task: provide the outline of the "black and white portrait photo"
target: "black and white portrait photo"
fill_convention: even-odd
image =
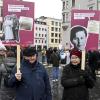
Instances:
[[[84,50],[86,45],[87,40],[87,36],[88,36],[86,28],[82,26],[77,26],[79,25],[72,27],[70,33],[70,41],[71,43],[74,47],[75,48],[79,50]]]
[[[2,29],[3,35],[2,40],[9,41],[11,41],[15,40],[19,41],[19,37],[18,33],[19,27],[19,20],[16,15],[17,14],[14,14],[10,15],[6,15],[4,18]]]

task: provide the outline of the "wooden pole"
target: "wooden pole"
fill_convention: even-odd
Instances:
[[[17,45],[17,73],[21,72],[20,71],[20,45]]]
[[[85,50],[83,50],[82,53],[82,57],[81,68],[83,70],[85,70]]]

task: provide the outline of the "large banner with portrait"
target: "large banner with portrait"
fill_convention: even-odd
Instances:
[[[2,42],[5,44],[19,44],[17,43],[22,44],[33,44],[34,38],[34,3],[30,2],[19,1],[15,0],[3,0],[3,20],[2,33],[3,31]]]
[[[71,22],[71,26],[70,37],[71,47],[78,48],[80,50],[86,50],[84,49],[89,50],[97,50],[98,48],[99,32],[100,27],[99,23],[100,17],[99,19],[100,13],[100,11],[92,10],[79,10],[76,9],[72,10]]]

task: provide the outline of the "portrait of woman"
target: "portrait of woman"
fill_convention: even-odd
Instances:
[[[8,41],[6,40],[13,40],[14,38],[12,27],[13,27],[13,21],[10,15],[8,15],[4,17],[3,27],[4,39],[4,40]]]
[[[2,30],[3,33],[2,40],[7,41],[11,41],[15,40],[19,41],[19,33],[18,35],[19,27],[19,19],[18,19],[16,14],[12,14],[10,15],[6,15],[4,18]]]

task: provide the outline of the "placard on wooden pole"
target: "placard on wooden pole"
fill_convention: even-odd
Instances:
[[[20,72],[20,45],[17,45],[17,73]]]
[[[83,70],[85,70],[85,50],[83,50],[82,53],[82,57],[81,68]]]

